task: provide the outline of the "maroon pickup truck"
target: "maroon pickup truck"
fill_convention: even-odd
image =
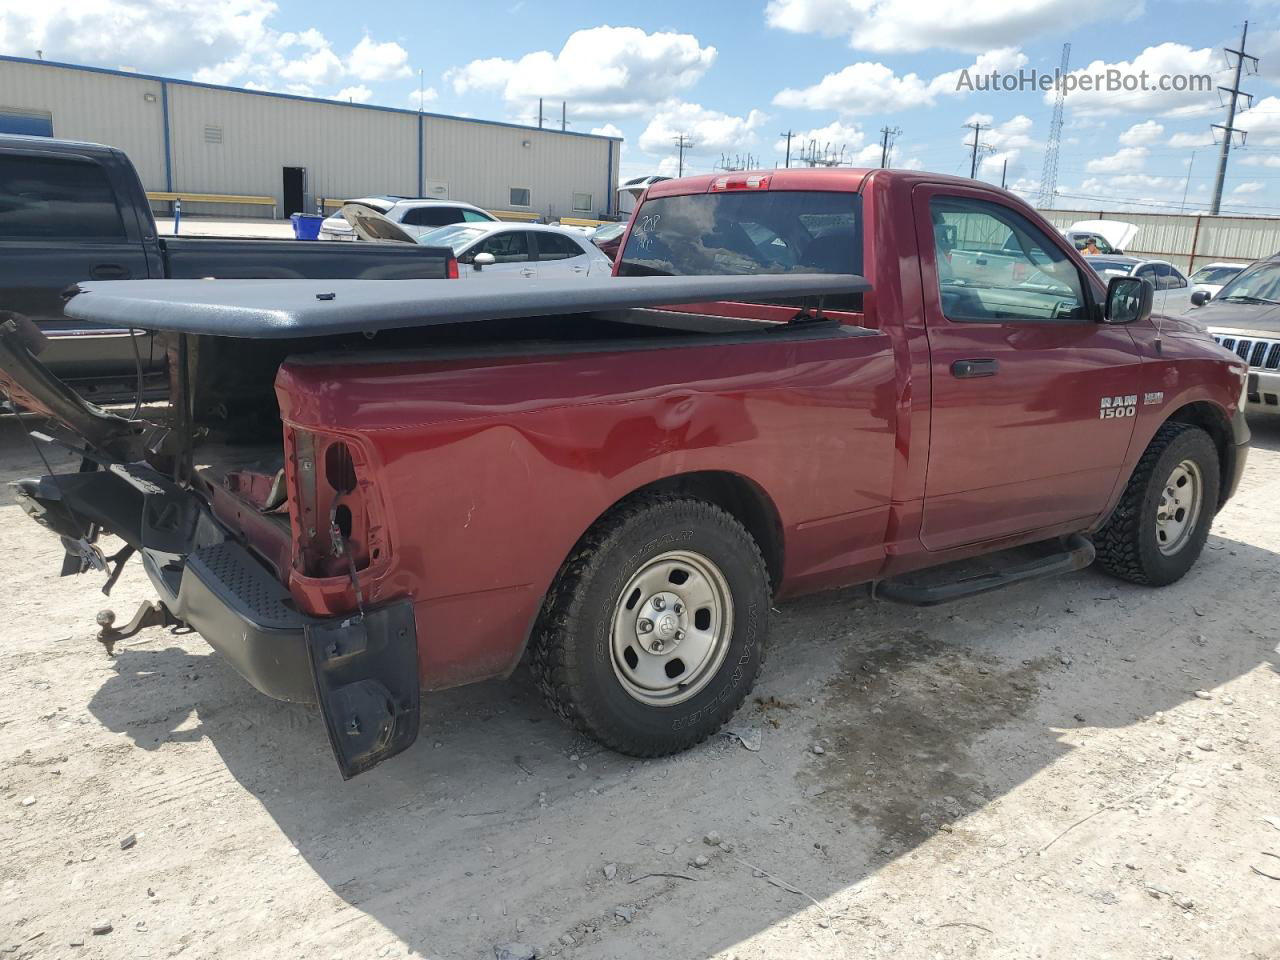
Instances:
[[[684,750],[716,731],[744,701],[760,669],[773,598],[864,583],[889,600],[929,604],[1097,563],[1114,576],[1157,587],[1179,580],[1201,553],[1214,515],[1235,490],[1247,457],[1246,366],[1189,319],[1151,315],[1152,288],[1134,277],[1102,282],[1060,235],[1017,197],[976,182],[901,170],[789,170],[668,181],[650,187],[629,226],[613,278],[460,285],[443,281],[127,281],[82,284],[66,311],[79,320],[153,330],[175,350],[174,417],[166,424],[119,418],[86,404],[41,369],[31,326],[11,315],[0,329],[0,382],[28,417],[54,422],[40,437],[73,446],[85,458],[81,471],[18,482],[23,507],[64,539],[68,573],[95,567],[111,575],[136,551],[161,597],[125,626],[102,625],[108,643],[148,623],[180,621],[196,629],[264,694],[319,704],[342,774],[350,777],[411,744],[419,728],[420,693],[508,674],[526,658],[554,711],[611,748],[642,757]],[[97,538],[105,531],[124,541],[110,557]]]

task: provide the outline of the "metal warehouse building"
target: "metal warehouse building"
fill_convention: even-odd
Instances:
[[[319,202],[379,194],[461,199],[485,208],[561,217],[602,218],[614,213],[621,142],[616,138],[219,86],[99,68],[0,56],[0,132],[33,133],[109,144],[124,149],[138,169],[146,191],[274,198],[279,213],[313,212]],[[201,204],[187,212],[226,215],[264,215],[266,205]]]

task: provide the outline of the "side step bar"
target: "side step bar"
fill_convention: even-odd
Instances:
[[[881,581],[873,586],[873,595],[909,605],[930,606],[984,593],[1026,581],[1078,571],[1090,565],[1096,557],[1096,551],[1092,542],[1081,534],[1074,534],[1061,540],[1061,549],[1046,556],[1000,570],[954,580],[935,582],[921,582],[912,575]]]

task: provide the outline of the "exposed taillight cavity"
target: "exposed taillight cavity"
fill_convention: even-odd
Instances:
[[[733,175],[720,177],[713,181],[710,188],[710,192],[720,192],[740,190],[769,190],[770,176],[761,174],[752,174],[750,175]]]
[[[458,260],[455,256],[451,255],[447,258],[446,274],[446,278],[451,279],[459,279],[460,276]]]
[[[386,556],[385,528],[379,501],[371,481],[373,471],[362,446],[357,440],[289,427],[285,432],[291,524],[293,533],[293,565],[298,574],[308,578],[350,578],[353,569],[358,572],[379,564]]]

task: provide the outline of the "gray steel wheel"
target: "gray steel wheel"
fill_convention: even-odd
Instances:
[[[610,651],[614,673],[624,690],[634,699],[650,706],[669,706],[683,702],[699,693],[718,672],[728,649],[733,630],[733,600],[727,580],[717,565],[701,554],[690,551],[671,551],[650,559],[626,584],[615,604]]]
[[[1182,550],[1196,529],[1203,503],[1204,484],[1199,466],[1193,460],[1184,459],[1175,466],[1162,489],[1156,511],[1156,540],[1159,551],[1166,556],[1175,555]]]

